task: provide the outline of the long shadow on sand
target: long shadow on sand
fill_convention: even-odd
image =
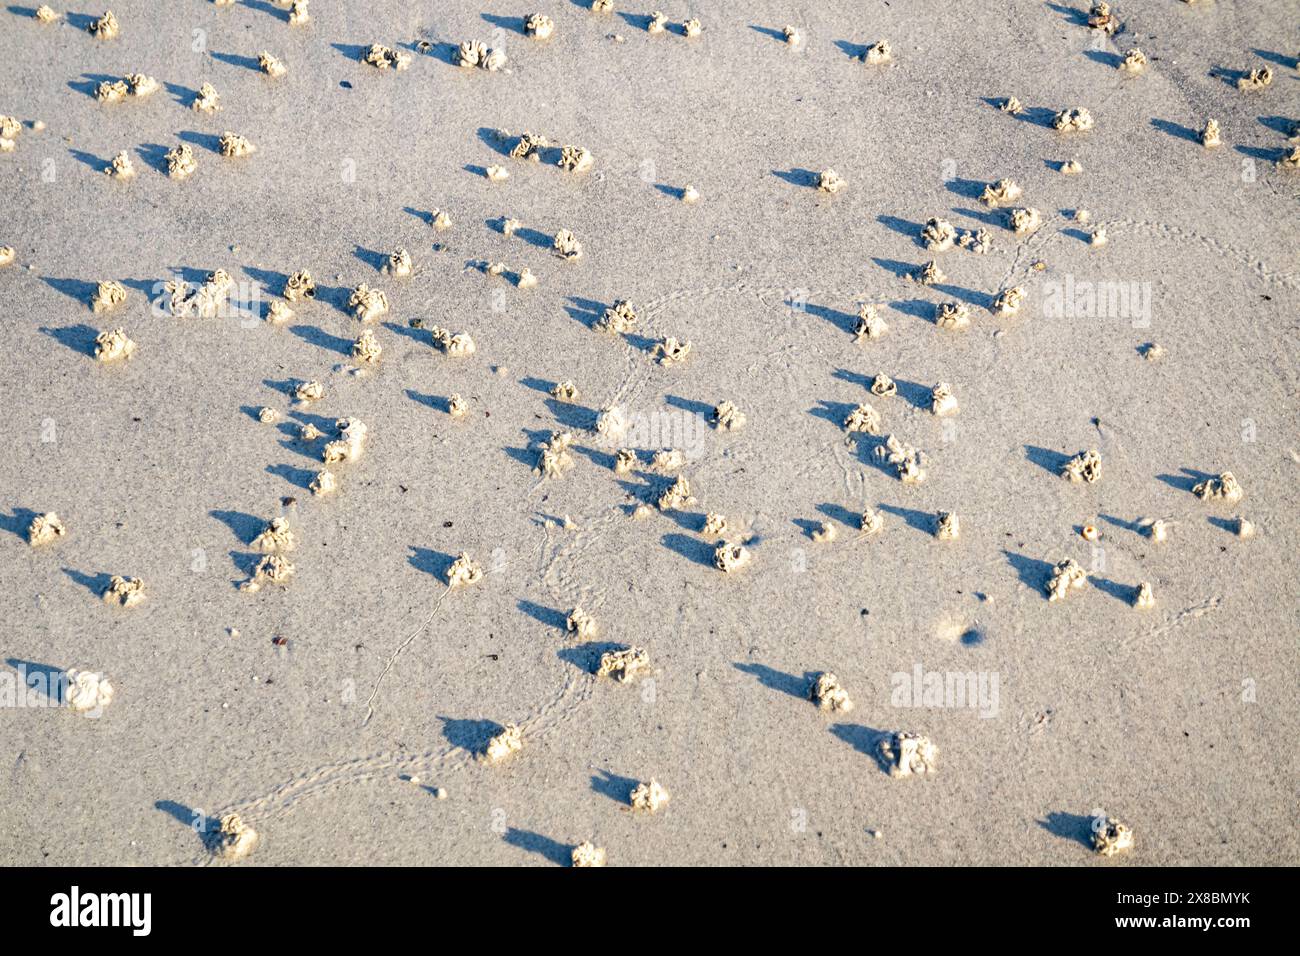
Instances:
[[[599,770],[597,774],[591,777],[592,790],[624,806],[628,806],[630,794],[640,781],[634,778],[617,775],[605,770]]]
[[[455,555],[440,551],[416,546],[408,546],[412,552],[408,559],[409,564],[416,569],[433,576],[441,581],[445,582],[448,570],[456,559]]]
[[[1088,580],[1089,585],[1125,604],[1132,605],[1139,590],[1137,586],[1124,584],[1113,580],[1095,575],[1089,575]]]
[[[157,800],[154,805],[156,809],[166,814],[183,826],[192,829],[196,821],[201,821],[204,816],[202,812],[171,800]]]
[[[111,582],[112,575],[105,573],[89,573],[66,567],[62,569],[66,575],[76,583],[86,588],[99,600]]]
[[[274,6],[266,0],[240,0],[241,4],[251,9],[266,13],[285,23],[289,23],[289,11],[285,9],[281,9]]]
[[[663,536],[661,543],[667,548],[703,567],[713,568],[713,554],[716,546],[712,543],[680,533],[670,533]]]
[[[1044,447],[1028,444],[1024,446],[1027,460],[1053,475],[1059,477],[1064,466],[1069,461],[1071,456]]]
[[[859,530],[861,523],[861,515],[835,503],[825,502],[816,506],[818,512],[833,520],[841,523],[852,530]]]
[[[351,356],[353,343],[351,339],[331,334],[317,326],[309,325],[293,325],[290,329],[291,334],[311,344],[327,351],[345,356]]]
[[[1052,576],[1054,567],[1050,562],[1033,558],[1026,555],[1013,552],[1004,549],[1003,553],[1012,567],[1016,571],[1021,583],[1033,590],[1045,595],[1046,585]]]
[[[924,242],[920,239],[920,234],[923,228],[923,224],[888,215],[879,215],[876,221],[885,226],[892,231],[906,237],[912,241],[914,245],[924,248]]]
[[[225,524],[234,534],[241,544],[249,544],[265,527],[268,521],[255,515],[237,511],[213,509],[209,515]]]
[[[927,535],[933,535],[937,520],[935,515],[929,512],[882,503],[878,506],[881,511],[901,517],[908,526]]]
[[[41,327],[40,331],[76,353],[86,356],[94,356],[96,339],[99,334],[99,330],[82,323],[76,325],[57,328]]]
[[[66,681],[66,670],[56,666],[10,657],[4,662],[22,676],[22,685],[26,692],[38,691],[44,698],[46,702],[52,705],[63,705],[63,691]]]
[[[24,508],[13,508],[9,514],[0,513],[0,530],[9,532],[26,541],[28,529],[33,519],[37,517],[37,512]]]
[[[880,257],[872,257],[871,261],[881,268],[891,273],[898,278],[907,278],[917,271],[919,266],[913,263]]]
[[[486,13],[481,13],[482,19],[495,26],[521,35],[526,35],[525,26],[526,18],[515,16],[503,16]]]
[[[213,51],[210,54],[213,59],[234,66],[239,67],[260,73],[261,69],[260,63],[257,58]]]
[[[504,730],[503,726],[495,721],[483,719],[453,718],[439,715],[438,719],[443,722],[443,735],[452,746],[463,749],[472,754],[480,754],[485,751],[490,740]]]
[[[806,699],[808,695],[808,687],[813,676],[811,672],[807,672],[801,677],[763,665],[744,662],[733,662],[733,667],[756,678],[760,685],[797,698]]]
[[[576,667],[585,673],[594,674],[598,671],[601,658],[605,653],[627,649],[628,645],[611,642],[595,641],[562,648],[556,654],[557,658]]]
[[[889,769],[888,764],[880,750],[880,742],[889,736],[888,732],[860,724],[841,723],[833,725],[829,728],[831,734],[873,760],[882,772],[888,773]]]
[[[807,302],[801,304],[796,310],[825,320],[842,332],[849,334],[853,334],[857,326],[857,315],[813,303]]]
[[[1199,143],[1199,132],[1192,128],[1154,117],[1150,122],[1151,126],[1173,137],[1195,143]]]
[[[546,607],[525,599],[517,601],[517,609],[546,626],[555,628],[566,633],[568,629],[568,614],[560,609]]]
[[[772,175],[792,185],[812,188],[816,187],[819,181],[820,173],[809,169],[796,167],[786,170],[775,169],[771,171]]]
[[[1217,477],[1208,473],[1185,467],[1179,469],[1183,474],[1157,474],[1156,479],[1180,491],[1191,492],[1195,485],[1215,477]]]
[[[567,299],[570,304],[564,307],[565,312],[572,318],[589,329],[593,328],[603,315],[606,307],[603,303],[594,300],[568,295]]]
[[[1058,811],[1053,811],[1043,820],[1037,821],[1039,826],[1054,836],[1067,840],[1075,841],[1090,849],[1092,848],[1092,817]]]
[[[268,473],[280,477],[294,486],[303,490],[310,490],[311,483],[316,476],[316,471],[300,468],[296,468],[288,464],[271,464],[264,470]]]
[[[511,827],[503,837],[506,843],[539,855],[556,865],[565,866],[571,862],[572,847],[532,831],[528,831]]]

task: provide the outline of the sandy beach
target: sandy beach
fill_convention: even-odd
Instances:
[[[1300,24],[1283,0],[1116,3],[1114,31],[1088,28],[1088,2],[664,3],[667,28],[650,33],[651,8],[571,2],[312,0],[305,25],[276,3],[113,0],[118,36],[91,35],[106,6],[50,4],[59,19],[42,24],[32,3],[0,7],[0,112],[22,126],[0,159],[0,240],[15,256],[0,272],[0,391],[11,433],[0,486],[0,864],[229,865],[211,850],[218,821],[234,812],[259,835],[240,865],[567,865],[586,840],[612,865],[1295,865],[1297,760],[1300,201]],[[55,689],[72,667],[111,680],[112,702],[85,717]],[[168,281],[197,293],[218,269],[231,279],[212,314],[169,308]],[[884,755],[903,732],[928,737],[938,765],[906,776]],[[644,647],[649,663],[626,683],[596,674],[604,652]],[[1131,827],[1135,845],[1107,858],[1093,852],[1096,817]],[[98,89],[135,73],[156,79],[157,91],[105,103]],[[888,436],[919,452],[925,480],[910,483],[888,458]],[[120,327],[136,346],[129,358],[97,360],[96,336]],[[269,554],[293,564],[288,582],[241,588]],[[360,284],[384,292],[388,310],[363,322],[349,301]],[[808,688],[831,672],[854,706],[817,706]],[[653,812],[631,810],[632,788],[655,779],[671,797]],[[137,606],[102,599],[115,574],[144,582]],[[515,724],[523,747],[497,762],[483,759],[489,740]],[[1071,558],[1087,577],[1049,601],[1053,569]],[[557,474],[536,473],[552,434],[572,436]],[[458,64],[466,40],[504,55],[498,69]],[[1069,481],[1068,461],[1095,449],[1101,477]],[[53,512],[66,531],[30,545],[32,519]],[[463,552],[482,577],[450,588],[447,573]],[[294,534],[294,547],[255,541],[275,517]],[[92,312],[99,282],[123,287],[125,303]],[[195,171],[170,177],[166,153],[188,144]],[[315,297],[286,301],[285,282],[305,269]],[[619,300],[637,317],[626,332],[601,330]],[[953,226],[949,248],[926,248],[930,219]],[[745,547],[744,567],[718,570],[722,542]],[[1003,178],[1020,188],[1014,201],[980,201]],[[224,134],[245,136],[255,153],[223,156]],[[730,430],[710,421],[727,401],[745,418]],[[375,362],[353,354],[364,329],[383,351]],[[535,161],[511,155],[525,132],[540,137]],[[535,9],[555,25],[544,41],[524,28]],[[102,171],[124,150],[136,173],[125,180]],[[219,111],[192,108],[205,82],[219,92]],[[1091,129],[1054,128],[1073,109],[1088,110]],[[1037,210],[1037,229],[1013,231],[1014,209]],[[564,169],[565,145],[590,152],[586,168]],[[562,229],[582,244],[579,258],[552,248]],[[1024,304],[996,315],[995,300],[1019,286]],[[385,69],[362,61],[374,43],[394,54]],[[858,335],[866,305],[888,331]],[[937,535],[943,513],[960,518],[955,538]],[[332,495],[311,490],[323,469],[338,483]],[[282,77],[263,72],[261,51],[283,62]],[[1216,499],[1225,472],[1244,493]],[[691,493],[659,506],[679,476]],[[438,331],[473,338],[462,355]],[[934,412],[940,382],[957,406]],[[862,61],[884,39],[888,62]],[[569,630],[575,607],[595,629]],[[1212,118],[1222,143],[1200,142]],[[413,274],[390,267],[404,248]],[[343,423],[365,423],[351,447]]]

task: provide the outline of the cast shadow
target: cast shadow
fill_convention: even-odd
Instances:
[[[382,272],[384,268],[389,262],[389,255],[381,252],[358,245],[354,249],[353,255],[358,259],[378,272]]]
[[[568,633],[568,613],[558,609],[546,607],[525,599],[517,601],[517,608],[521,611],[544,625]]]
[[[820,180],[820,173],[809,169],[796,167],[786,170],[771,169],[771,174],[792,185],[805,187],[816,188]]]
[[[665,404],[708,419],[713,416],[714,406],[701,402],[669,394],[665,398]]]
[[[368,50],[370,45],[350,44],[333,42],[329,45],[347,59],[354,62],[360,62]]]
[[[37,512],[24,508],[14,508],[8,516],[0,512],[0,529],[11,533],[25,541],[31,522],[38,516]]]
[[[881,503],[878,510],[901,517],[908,526],[931,536],[934,534],[937,520],[935,515],[925,511]]]
[[[1091,850],[1092,846],[1092,817],[1057,811],[1048,814],[1046,819],[1037,821],[1039,826],[1054,836],[1066,840],[1077,842]]]
[[[1156,479],[1178,490],[1190,493],[1195,485],[1216,477],[1215,475],[1184,467],[1180,469],[1183,474],[1157,474]]]
[[[852,334],[857,326],[857,316],[824,306],[811,303],[805,303],[798,310],[825,320],[843,333]]]
[[[68,152],[75,159],[97,172],[102,172],[110,166],[110,161],[102,159],[92,154],[76,149],[69,149]]]
[[[966,207],[952,207],[951,212],[975,220],[994,229],[1009,229],[1008,219],[1009,213],[1004,209],[990,210],[985,210]]]
[[[817,510],[827,517],[844,525],[852,530],[860,530],[861,524],[861,514],[850,510],[840,505],[828,502],[819,504]]]
[[[497,129],[490,127],[479,127],[477,133],[478,139],[500,156],[508,158],[515,144],[512,140],[518,139],[515,137],[503,138]]]
[[[839,429],[843,429],[843,424],[848,415],[857,407],[853,403],[835,402],[824,400],[819,400],[819,406],[808,410],[808,413],[814,417],[822,419],[832,423]]]
[[[1084,56],[1093,61],[1111,68],[1117,69],[1124,63],[1124,57],[1115,52],[1095,50],[1089,49],[1084,51]]]
[[[192,105],[199,97],[198,90],[179,84],[163,81],[163,88],[172,97],[175,102],[188,110],[192,109]]]
[[[268,465],[265,472],[282,478],[297,488],[310,491],[311,483],[318,473],[307,469],[293,467],[287,464]]]
[[[1271,131],[1290,137],[1294,135],[1300,134],[1300,120],[1277,115],[1257,117],[1257,121]]]
[[[902,314],[928,322],[933,324],[936,313],[936,304],[926,299],[912,298],[914,299],[896,300],[888,303],[890,308]]]
[[[447,572],[458,557],[449,553],[417,546],[407,546],[412,553],[408,558],[408,563],[417,570],[430,575],[444,583],[447,579]]]
[[[964,198],[977,199],[982,195],[987,183],[983,181],[970,179],[954,178],[945,183],[947,190]]]
[[[1200,133],[1192,128],[1154,117],[1150,122],[1151,126],[1164,133],[1182,140],[1200,144]]]
[[[628,645],[609,642],[587,642],[582,644],[564,647],[557,651],[557,658],[576,667],[583,672],[594,675],[599,669],[601,657],[606,653],[628,649]]]
[[[107,573],[88,573],[65,567],[63,571],[71,580],[89,590],[97,599],[101,599],[111,582],[112,575]]]
[[[939,293],[983,309],[990,308],[996,296],[970,289],[950,284],[936,283],[929,287]]]
[[[923,223],[917,223],[894,216],[888,215],[879,215],[875,220],[890,230],[911,240],[913,244],[924,248],[924,243],[920,238],[920,234],[924,227]]]
[[[385,329],[419,344],[432,347],[434,345],[431,333],[422,326],[403,325],[393,322],[383,321],[380,326]]]
[[[888,774],[890,767],[880,748],[880,743],[891,736],[888,732],[860,724],[841,723],[832,725],[829,729],[831,734],[873,760],[881,771]]]
[[[1217,79],[1236,90],[1238,81],[1245,78],[1249,75],[1249,71],[1240,69],[1236,69],[1219,66],[1213,66],[1207,74],[1211,77]]]
[[[1071,456],[1042,447],[1026,444],[1024,446],[1027,460],[1053,475],[1059,478],[1066,463],[1070,460]]]
[[[472,754],[481,754],[486,751],[489,741],[503,731],[504,727],[495,721],[484,719],[470,719],[454,718],[438,715],[437,719],[443,722],[443,735],[452,746],[462,749]]]
[[[1288,149],[1281,147],[1260,147],[1241,144],[1234,144],[1233,149],[1243,155],[1269,163],[1277,163],[1288,153]]]
[[[289,21],[289,10],[278,8],[265,0],[240,0],[241,5],[245,6],[251,9],[266,13],[287,24]]]
[[[1136,586],[1123,584],[1110,579],[1093,575],[1088,575],[1088,584],[1121,602],[1132,606],[1140,589]]]
[[[289,330],[291,334],[313,345],[334,353],[347,357],[352,354],[353,340],[331,334],[316,326],[310,325],[295,324],[290,326]]]
[[[876,257],[871,257],[873,263],[891,273],[896,277],[905,279],[910,277],[919,270],[919,265],[898,260]]]
[[[564,307],[565,311],[572,318],[589,329],[593,329],[596,324],[602,317],[606,308],[604,304],[590,299],[572,296],[567,296],[567,301],[571,304]]]
[[[661,540],[662,545],[672,551],[703,567],[713,568],[713,555],[716,547],[713,543],[683,534],[677,533],[667,533]]]
[[[866,53],[868,46],[869,45],[846,40],[834,40],[834,44],[843,54],[851,59],[858,60],[862,60]]]
[[[617,775],[605,770],[598,770],[596,775],[591,776],[591,784],[593,791],[609,798],[623,807],[628,809],[631,792],[639,785],[640,781],[634,778]]]
[[[1051,2],[1044,4],[1050,9],[1062,15],[1066,23],[1076,26],[1088,27],[1088,14],[1084,9],[1073,7]]]
[[[97,289],[97,283],[78,279],[41,276],[41,281],[60,293],[77,301],[86,308],[90,308],[90,301]]]
[[[1107,514],[1099,514],[1099,519],[1117,527],[1119,527],[1137,534],[1143,534],[1144,530],[1143,525],[1138,521],[1131,521]]]
[[[1250,51],[1259,58],[1290,70],[1300,70],[1300,57],[1289,56],[1280,53],[1259,48],[1254,48]]]
[[[1003,553],[1009,563],[1016,572],[1021,583],[1030,589],[1046,596],[1046,586],[1052,577],[1054,570],[1052,563],[1003,549]]]
[[[259,60],[256,58],[227,53],[223,53],[212,51],[210,54],[213,59],[238,67],[240,67],[261,73],[261,66]]]
[[[11,657],[4,662],[22,676],[22,686],[25,691],[39,691],[47,702],[53,705],[61,705],[65,704],[64,693],[67,685],[66,672],[63,668]]]
[[[811,672],[806,672],[801,676],[783,672],[765,665],[742,662],[733,662],[734,668],[755,678],[761,686],[801,699],[807,699],[809,686],[814,676]]]
[[[96,338],[100,334],[99,330],[82,323],[77,325],[58,328],[40,327],[40,331],[80,355],[94,357],[96,344]]]
[[[154,805],[155,809],[161,811],[186,828],[192,829],[195,822],[205,819],[202,812],[171,800],[157,800]],[[199,834],[203,838],[213,827],[213,822],[209,821]]]
[[[191,130],[183,130],[174,137],[185,143],[189,143],[193,146],[197,146],[202,150],[206,150],[217,156],[221,156],[221,137],[213,133],[197,133]]]
[[[527,18],[512,16],[503,16],[487,13],[481,13],[482,19],[495,26],[521,35],[526,35],[525,24]]]
[[[543,857],[556,865],[565,866],[571,864],[573,847],[559,842],[535,832],[510,827],[503,838],[506,843]]]
[[[657,190],[673,199],[680,200],[684,199],[686,192],[685,188],[673,186],[665,183],[656,183],[653,187]]]
[[[562,401],[552,398],[546,398],[545,404],[559,425],[566,429],[571,429],[581,431],[593,430],[600,414],[597,410],[575,403]]]
[[[66,84],[68,88],[85,95],[96,100],[96,89],[101,82],[114,82],[121,79],[121,76],[93,73],[82,73],[79,80],[70,81]]]
[[[268,523],[266,519],[247,513],[229,510],[211,510],[209,515],[226,525],[240,542],[246,545],[250,543],[264,530]]]
[[[1236,521],[1232,519],[1215,516],[1208,516],[1207,521],[1210,525],[1225,531],[1237,537],[1237,528]]]

